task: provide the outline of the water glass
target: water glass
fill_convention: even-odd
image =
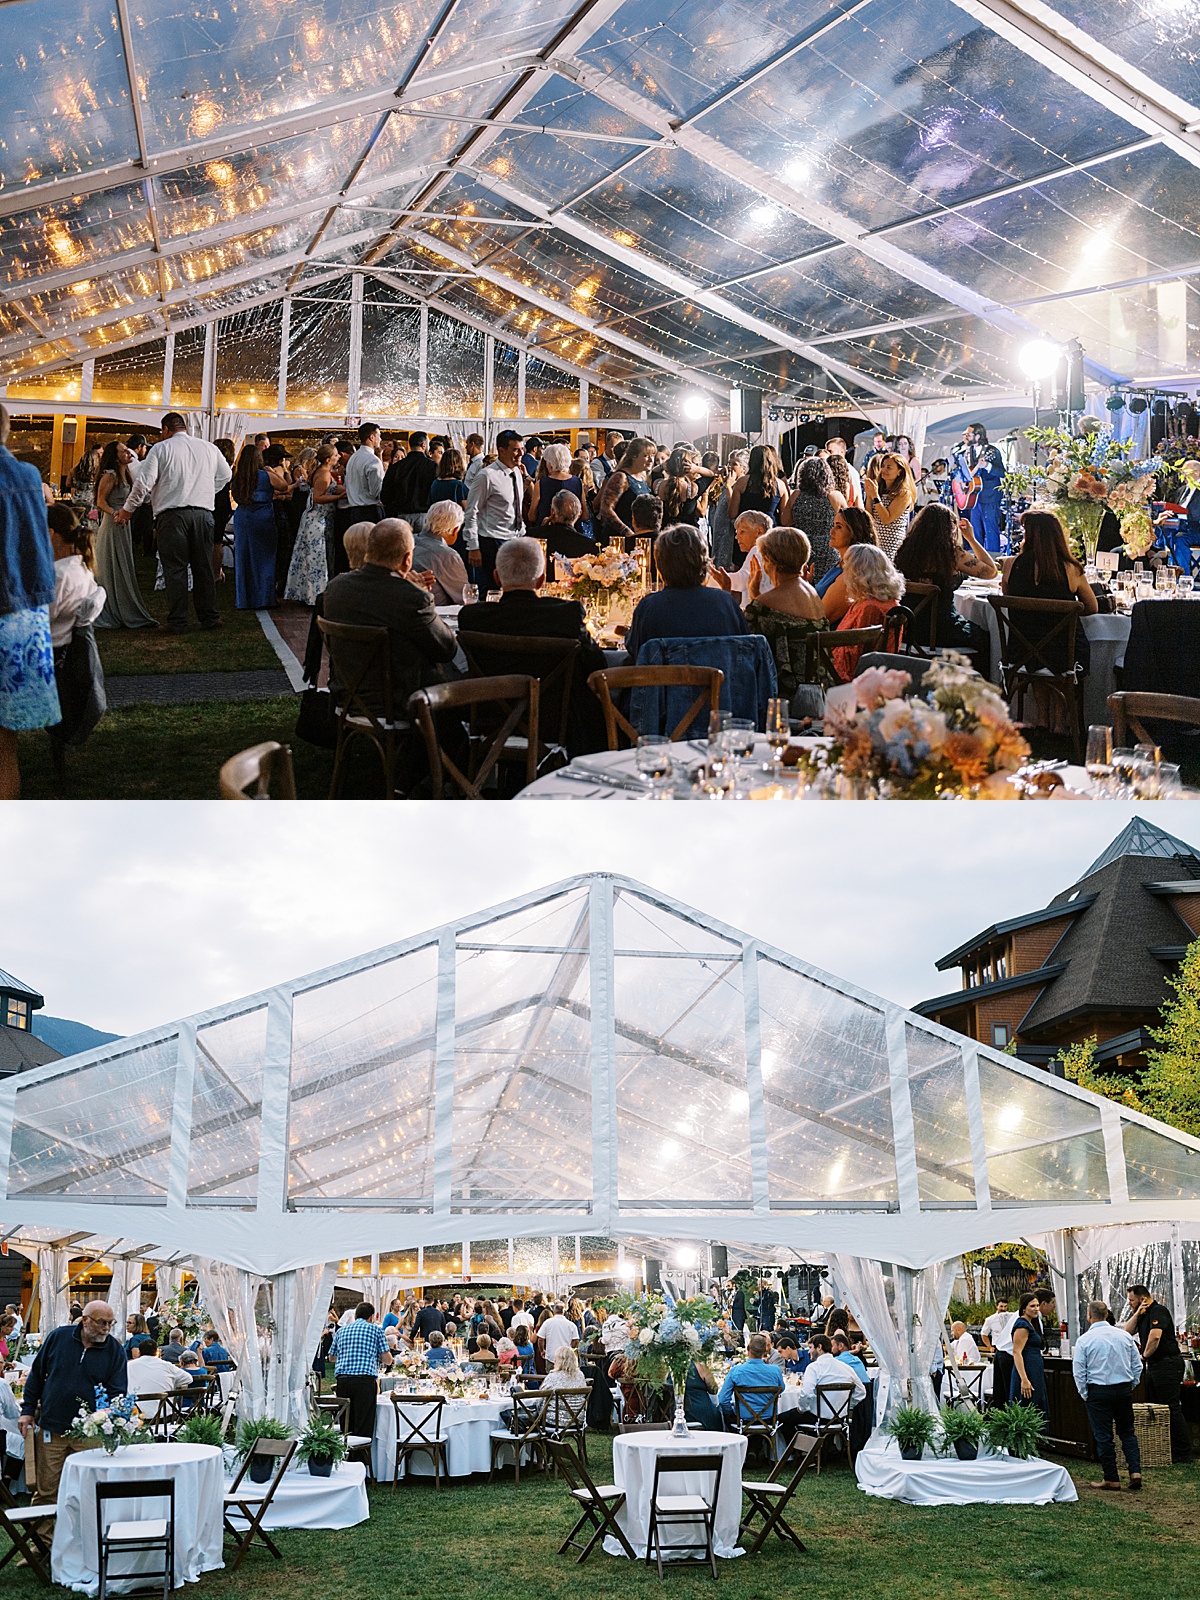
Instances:
[[[1180,768],[1178,764],[1159,761],[1157,770],[1158,776],[1158,798],[1172,798],[1181,797],[1182,791]]]
[[[1194,583],[1193,576],[1189,573],[1184,573],[1178,577],[1176,585],[1177,592],[1182,599],[1190,599],[1193,593]]]
[[[658,784],[671,779],[673,771],[671,745],[668,737],[659,733],[639,736],[635,759],[638,772],[653,788]]]
[[[1132,790],[1135,767],[1139,760],[1133,749],[1123,747],[1112,751],[1113,779],[1114,788],[1118,792]]]
[[[1089,778],[1103,790],[1107,785],[1112,776],[1112,729],[1107,725],[1092,725],[1088,729],[1085,765]]]
[[[748,719],[730,717],[728,728],[722,732],[729,755],[736,761],[746,760],[753,756],[756,739],[755,723]]]
[[[462,603],[464,606],[478,603],[479,597],[479,590],[477,585],[473,583],[467,583],[463,585],[462,596]]]

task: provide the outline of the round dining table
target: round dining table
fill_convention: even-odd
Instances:
[[[98,1593],[99,1541],[95,1492],[98,1482],[170,1478],[174,1483],[174,1574],[176,1587],[198,1581],[202,1574],[222,1567],[224,1469],[222,1451],[215,1446],[159,1443],[123,1446],[110,1455],[100,1448],[74,1452],[67,1457],[61,1477],[51,1559],[53,1581],[88,1596]],[[163,1517],[166,1503],[162,1500],[116,1502],[108,1513],[108,1520]],[[161,1568],[161,1555],[149,1554],[119,1556],[122,1575]],[[129,1591],[138,1581],[108,1581],[113,1592]]]
[[[742,1553],[737,1544],[742,1511],[742,1471],[749,1443],[745,1435],[692,1429],[685,1438],[676,1437],[670,1430],[652,1430],[615,1436],[613,1447],[613,1484],[624,1490],[627,1498],[616,1519],[638,1558],[646,1556],[656,1459],[661,1456],[721,1454],[721,1466],[714,1524],[714,1551],[718,1557],[729,1558]],[[711,1474],[693,1473],[664,1475],[659,1482],[663,1494],[697,1494],[710,1498],[712,1486]],[[688,1545],[700,1536],[688,1526],[675,1524],[662,1529],[664,1559],[670,1559],[672,1545]],[[603,1544],[607,1554],[625,1555],[618,1541],[609,1535]]]
[[[501,1428],[500,1412],[512,1404],[511,1397],[506,1394],[492,1398],[463,1400],[447,1399],[442,1410],[440,1436],[445,1442],[442,1474],[451,1477],[463,1477],[491,1470],[491,1433]],[[390,1393],[378,1397],[372,1444],[372,1472],[377,1481],[392,1481],[395,1468],[396,1440],[395,1404]],[[432,1476],[435,1471],[430,1453],[420,1453],[410,1457],[401,1469],[417,1476]],[[420,1418],[424,1407],[413,1414]]]
[[[634,749],[587,754],[542,777],[519,793],[518,800],[607,800],[644,801],[666,798],[661,789],[656,790],[637,771]],[[799,785],[794,769],[781,770],[772,764],[771,749],[762,735],[758,735],[753,756],[745,762],[731,799],[756,799],[795,798]],[[709,797],[692,789],[684,774],[706,761],[708,747],[705,740],[680,740],[671,747],[677,776],[669,797],[676,799],[704,799]],[[813,750],[831,740],[807,736],[792,740],[793,745]]]

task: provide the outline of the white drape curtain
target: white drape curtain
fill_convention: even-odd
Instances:
[[[900,405],[890,409],[889,431],[894,435],[905,434],[912,440],[915,460],[922,460],[929,419],[929,406]]]
[[[400,1296],[403,1281],[399,1276],[389,1275],[373,1275],[364,1280],[364,1296],[374,1304],[381,1323],[391,1301]]]
[[[929,1371],[941,1342],[944,1317],[959,1264],[957,1257],[912,1274],[914,1323],[912,1338],[912,1380],[913,1402],[929,1410],[935,1409],[935,1396]]]
[[[39,1331],[44,1334],[68,1322],[69,1308],[67,1284],[69,1273],[69,1252],[64,1249],[43,1249],[38,1252],[39,1278]]]
[[[302,1427],[308,1418],[306,1380],[309,1362],[317,1341],[336,1275],[338,1262],[313,1265],[278,1275],[268,1280],[274,1326],[270,1341],[270,1353],[267,1386],[267,1412],[292,1427]]]
[[[224,1344],[237,1365],[239,1377],[239,1416],[257,1417],[267,1414],[267,1376],[269,1360],[265,1360],[256,1322],[255,1310],[259,1289],[265,1280],[260,1276],[206,1257],[195,1257],[195,1266],[203,1302]]]
[[[156,1300],[161,1305],[164,1301],[177,1295],[182,1285],[183,1268],[159,1266],[156,1269]]]
[[[867,1337],[881,1368],[881,1392],[876,1398],[876,1415],[879,1421],[904,1402],[908,1372],[908,1355],[893,1309],[889,1303],[882,1267],[879,1262],[859,1257],[831,1253],[827,1257],[839,1296],[844,1298]]]
[[[114,1313],[114,1332],[124,1341],[127,1318],[141,1309],[141,1288],[142,1262],[138,1260],[114,1259],[111,1263],[113,1275],[108,1297]]]

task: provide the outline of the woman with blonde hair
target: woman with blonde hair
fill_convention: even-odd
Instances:
[[[905,589],[905,580],[884,552],[871,544],[855,544],[845,551],[842,564],[844,581],[851,603],[836,631],[850,631],[882,624],[890,609],[900,601]],[[862,648],[855,646],[833,648],[832,655],[834,668],[842,682],[850,682],[856,674]]]
[[[560,1348],[555,1356],[552,1368],[544,1378],[540,1386],[541,1391],[556,1388],[581,1388],[585,1384],[576,1349],[571,1344]]]
[[[808,538],[797,529],[779,527],[771,529],[758,540],[757,553],[771,588],[752,595],[744,613],[750,630],[766,637],[775,658],[780,695],[790,701],[805,678],[806,642],[810,635],[826,631],[828,624],[820,599],[803,575],[812,556]]]
[[[865,510],[874,517],[878,527],[880,547],[891,561],[907,532],[909,520],[917,502],[916,487],[907,463],[899,454],[884,450],[871,457],[866,466],[863,486]]]

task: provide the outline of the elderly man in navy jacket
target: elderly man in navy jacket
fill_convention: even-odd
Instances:
[[[127,1393],[127,1359],[122,1345],[112,1334],[114,1309],[104,1301],[91,1301],[84,1308],[80,1321],[54,1329],[44,1340],[32,1364],[25,1387],[19,1424],[23,1436],[36,1429],[36,1486],[33,1503],[55,1503],[65,1458],[74,1451],[87,1446],[66,1436],[82,1405],[95,1409],[97,1387],[102,1387],[110,1398]]]

